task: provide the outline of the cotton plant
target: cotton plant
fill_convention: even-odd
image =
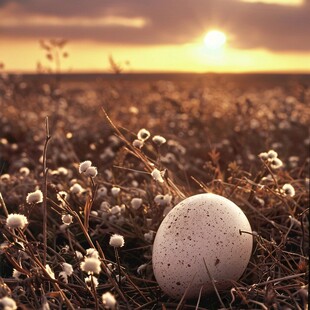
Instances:
[[[132,208],[132,209],[136,210],[140,209],[141,205],[142,207],[142,202],[143,202],[142,198],[135,197],[133,198],[132,199],[130,203]]]
[[[11,213],[13,214],[9,214],[6,220],[6,226],[10,229],[15,229],[19,228],[20,229],[24,229],[28,223],[28,220],[26,216],[22,214],[21,214]]]
[[[278,154],[277,152],[273,150],[269,150],[268,152],[263,152],[258,155],[260,159],[264,161],[266,163],[274,170],[276,170],[282,167],[283,165],[283,164],[282,160],[278,158]]]
[[[86,177],[95,178],[97,175],[98,174],[97,167],[93,166],[92,167],[92,162],[89,160],[88,160],[81,162],[79,165],[79,170],[80,174],[84,174]]]
[[[164,183],[163,174],[163,172],[162,172],[156,168],[155,167],[151,173],[151,177],[152,176],[154,180],[160,183]]]
[[[86,272],[88,275],[99,274],[101,271],[101,262],[99,258],[90,256],[91,257],[85,257],[83,261],[80,263],[80,267],[82,271]]]
[[[61,277],[64,282],[67,283],[68,283],[68,277],[70,277],[73,273],[73,266],[70,264],[66,263],[62,263],[61,265],[63,270],[60,272],[59,273],[59,277]]]
[[[121,268],[119,252],[119,248],[123,247],[125,245],[125,241],[123,236],[118,234],[112,234],[109,241],[109,245],[114,248],[115,257],[118,269],[118,276],[117,281],[120,287],[121,287],[122,278],[121,273]]]
[[[28,193],[28,194],[26,198],[26,202],[29,204],[38,204],[43,202],[43,195],[42,191],[38,189],[39,190],[33,191],[35,192]]]
[[[0,304],[2,308],[2,309],[7,310],[17,310],[18,308],[16,303],[15,300],[8,296],[6,296],[1,298],[0,299]]]
[[[295,189],[291,184],[285,183],[287,184],[284,184],[280,190],[280,192],[283,196],[287,196],[294,197],[295,195]]]
[[[115,298],[113,294],[109,292],[106,292],[101,296],[104,309],[109,310],[115,310],[117,305],[116,299]]]

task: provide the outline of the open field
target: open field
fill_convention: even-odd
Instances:
[[[7,296],[13,298],[21,309],[105,309],[103,294],[110,291],[116,300],[115,309],[306,309],[308,300],[309,221],[310,75],[160,75],[112,76],[63,76],[59,78],[40,76],[3,76],[0,80],[0,191],[3,197],[1,201],[0,298]],[[229,198],[241,208],[249,219],[253,231],[254,245],[250,262],[242,277],[232,283],[232,288],[195,300],[175,300],[166,295],[159,287],[154,277],[151,258],[154,236],[165,214],[183,198],[202,192],[211,192]],[[81,263],[89,253],[90,247],[98,251],[101,273],[89,276]],[[15,227],[8,223],[8,215],[18,213],[27,216],[27,225]],[[91,176],[79,171],[79,163],[90,160],[99,172]],[[124,236],[125,245],[117,249],[109,244],[112,233]],[[163,182],[155,181],[151,174],[155,168],[162,172]],[[25,198],[37,189],[43,193],[37,201]],[[146,140],[136,135],[143,127],[152,135]],[[156,134],[164,137],[167,141],[159,146],[152,139]],[[73,265],[73,274],[64,270],[63,263]],[[135,139],[140,140],[141,148],[133,145]],[[135,198],[140,198],[141,205],[131,202]]]

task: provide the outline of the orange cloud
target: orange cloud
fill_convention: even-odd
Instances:
[[[0,38],[33,39],[61,37],[71,40],[87,40],[109,44],[136,45],[163,45],[191,43],[209,28],[218,28],[230,34],[230,46],[240,49],[251,49],[261,48],[277,52],[292,51],[302,52],[310,51],[310,40],[308,39],[310,26],[310,2],[307,0],[298,6],[280,5],[284,0],[263,0],[271,3],[252,2],[255,0],[245,0],[250,2],[246,2],[239,0],[191,0],[150,0],[146,1],[136,0],[125,1],[121,0],[65,0],[25,0],[21,1],[7,0],[0,0],[1,29]]]

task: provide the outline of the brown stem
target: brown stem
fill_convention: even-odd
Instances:
[[[46,138],[43,151],[43,248],[44,246],[43,255],[43,263],[44,267],[46,265],[47,245],[47,178],[48,170],[46,162],[47,160],[47,151],[48,143],[51,138],[49,131],[48,117],[47,116],[45,120],[46,134]]]
[[[5,203],[2,195],[0,191],[0,205],[4,211],[6,217],[8,217],[9,214]]]

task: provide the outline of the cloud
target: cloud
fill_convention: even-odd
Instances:
[[[310,51],[310,40],[308,40],[310,25],[310,1],[306,0],[302,6],[292,6],[258,3],[251,3],[234,0],[133,0],[128,1],[120,0],[68,0],[64,1],[60,0],[0,0],[0,37],[21,38],[42,38],[61,37],[71,40],[90,40],[107,43],[139,45],[185,44],[201,37],[208,28],[220,28],[229,35],[230,46],[243,49],[262,48],[277,51]]]

